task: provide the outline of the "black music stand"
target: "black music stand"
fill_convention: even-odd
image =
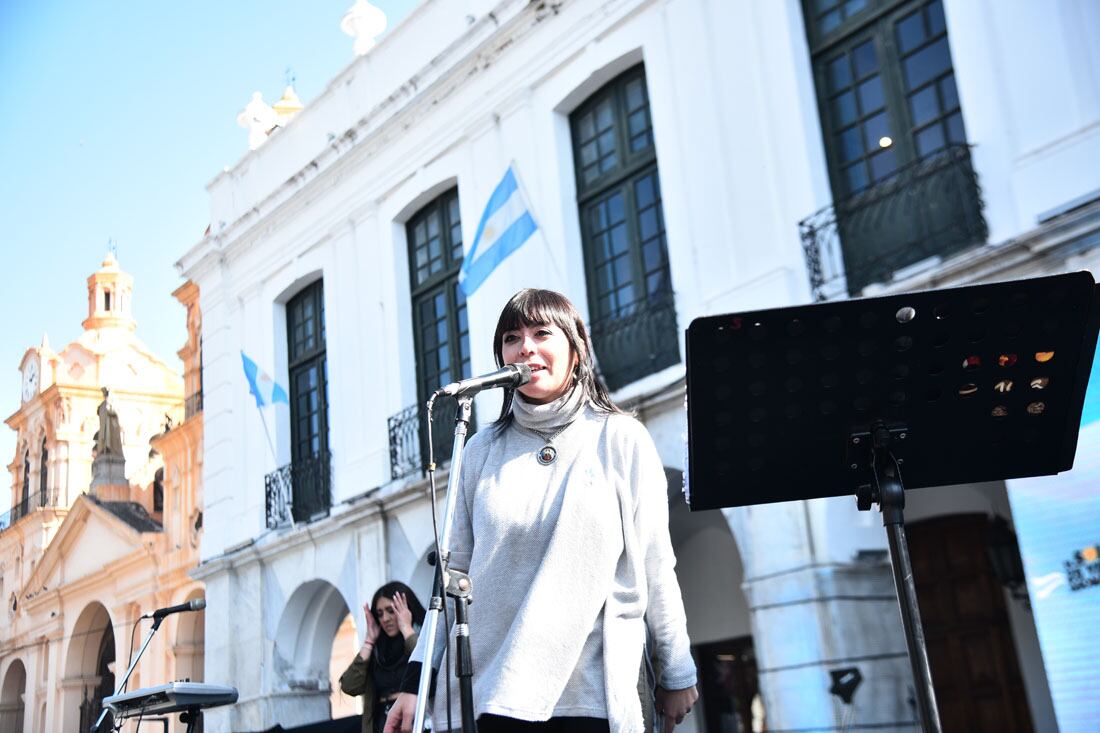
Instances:
[[[688,503],[695,510],[856,494],[859,510],[878,503],[883,513],[923,730],[940,731],[940,727],[904,532],[904,489],[1054,474],[1072,468],[1086,387],[1100,326],[1100,292],[1088,272],[1034,279],[700,318],[687,329]]]

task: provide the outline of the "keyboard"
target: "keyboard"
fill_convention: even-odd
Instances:
[[[212,684],[177,681],[156,686],[143,688],[104,698],[103,705],[110,709],[116,718],[123,718],[145,715],[165,714],[180,711],[201,709],[231,704],[238,700],[238,691],[232,687]]]

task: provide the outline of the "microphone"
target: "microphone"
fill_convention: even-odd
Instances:
[[[196,611],[203,610],[206,606],[206,602],[205,598],[197,598],[185,603],[173,606],[158,609],[152,612],[148,612],[139,617],[142,619],[150,618],[159,619],[169,615],[181,612]]]
[[[494,372],[448,384],[435,391],[433,398],[442,395],[457,397],[476,394],[485,389],[491,389],[501,387],[513,389],[528,383],[531,378],[531,368],[525,364],[509,364]]]

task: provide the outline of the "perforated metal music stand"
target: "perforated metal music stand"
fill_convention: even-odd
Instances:
[[[924,730],[940,730],[903,527],[904,489],[1054,474],[1072,468],[1083,403],[1100,325],[1100,294],[1090,273],[1082,272],[1035,279],[699,318],[687,329],[688,503],[695,510],[856,494],[860,510],[879,503],[888,533],[896,585],[917,689],[918,708]]]

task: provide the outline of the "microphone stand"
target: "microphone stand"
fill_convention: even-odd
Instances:
[[[456,674],[459,685],[462,732],[476,733],[477,729],[473,707],[472,684],[473,669],[469,635],[468,607],[472,599],[472,585],[468,574],[449,569],[451,531],[461,477],[462,453],[469,427],[472,407],[472,395],[456,396],[457,406],[455,421],[455,431],[442,532],[437,555],[438,571],[435,575],[433,593],[423,629],[425,644],[412,731],[419,733],[424,728],[437,630],[444,603],[444,592],[455,600]]]
[[[121,694],[124,689],[138,662],[145,651],[153,636],[159,628],[165,616],[157,616],[153,615],[153,624],[145,638],[137,656],[132,661],[123,679],[115,693],[115,695]],[[100,716],[90,730],[90,733],[96,733],[99,729],[109,711],[107,707],[103,706]]]

